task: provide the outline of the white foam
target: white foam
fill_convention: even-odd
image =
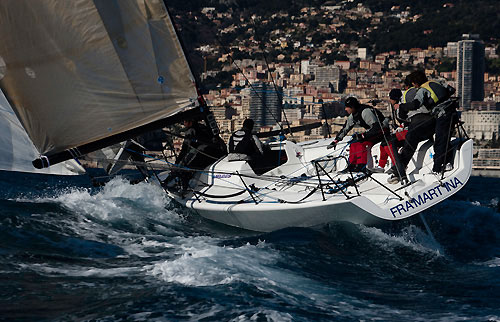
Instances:
[[[263,241],[255,245],[247,244],[239,247],[225,246],[219,246],[216,239],[203,237],[185,239],[179,249],[183,253],[179,253],[177,258],[158,263],[146,269],[147,273],[152,275],[164,282],[200,287],[207,286],[221,285],[241,282],[252,285],[263,292],[271,292],[278,296],[285,298],[287,302],[300,305],[301,299],[307,299],[320,306],[325,305],[325,294],[331,293],[331,288],[290,271],[276,264],[286,262],[287,258],[282,258],[282,255]]]
[[[151,211],[162,211],[168,205],[169,201],[164,192],[161,188],[155,185],[143,182],[133,185],[124,179],[118,177],[107,183],[101,191],[94,195],[91,195],[88,190],[74,190],[57,197],[54,199],[73,211],[81,211],[104,220],[115,218],[122,218],[136,214],[138,210]]]
[[[292,315],[272,310],[261,310],[251,316],[249,320],[246,315],[241,315],[236,318],[229,320],[233,322],[244,321],[260,321],[264,316],[266,321],[281,321],[285,322],[289,321],[293,321],[293,319]]]
[[[220,241],[206,237],[178,239],[180,252],[177,258],[160,262],[145,268],[146,273],[151,275],[166,283],[176,283],[189,286],[201,287],[239,283],[249,284],[263,292],[275,294],[273,296],[279,297],[291,305],[303,305],[305,301],[319,307],[333,306],[332,310],[342,311],[341,307],[336,306],[339,300],[346,297],[340,292],[335,292],[330,285],[326,285],[298,274],[285,268],[279,263],[285,263],[289,260],[283,257],[280,253],[264,242],[260,242],[255,245],[248,244],[238,247],[217,245]],[[260,312],[267,316],[270,321],[276,321],[287,320],[287,315],[282,315],[273,311]],[[248,320],[250,316],[246,315],[243,319]],[[251,316],[257,319],[257,314]]]
[[[500,258],[496,257],[498,258],[495,258],[485,262],[478,263],[478,265],[486,266],[491,267],[500,267]]]
[[[171,200],[159,186],[145,182],[133,185],[123,178],[117,177],[106,184],[103,189],[93,194],[89,189],[74,189],[67,191],[62,191],[60,195],[56,197],[46,198],[38,198],[34,200],[28,200],[31,202],[55,202],[60,204],[75,214],[90,217],[95,224],[95,219],[102,222],[125,222],[132,227],[141,230],[141,234],[148,233],[143,229],[151,229],[164,235],[170,234],[174,235],[178,234],[169,227],[172,225],[179,224],[183,222],[182,216],[174,211],[166,210]],[[82,221],[87,220],[83,216]]]
[[[164,191],[158,186],[148,183],[130,184],[127,180],[118,177],[113,179],[100,190],[93,193],[88,189],[71,189],[60,191],[58,196],[54,197],[39,198],[26,201],[38,203],[58,203],[71,212],[72,216],[61,216],[58,223],[65,231],[89,240],[102,241],[102,237],[106,236],[105,242],[119,246],[129,255],[144,257],[152,256],[150,250],[154,247],[154,256],[160,256],[165,253],[171,253],[175,245],[164,241],[166,236],[179,236],[178,226],[184,223],[183,217],[174,211],[166,208],[170,202]]]
[[[179,247],[180,256],[173,260],[168,260],[154,265],[148,269],[149,273],[166,282],[176,282],[184,285],[199,286],[206,286],[226,284],[236,281],[245,281],[255,279],[259,279],[273,274],[270,267],[276,260],[278,255],[273,252],[263,250],[268,247],[262,242],[256,245],[247,244],[240,247],[222,246],[214,245],[215,239],[204,237],[198,237],[185,239],[185,243]]]
[[[499,198],[493,198],[492,200],[491,198],[490,205],[493,207],[497,207],[499,203]]]
[[[157,236],[141,236],[137,234],[133,234],[121,235],[117,234],[116,236],[112,236],[113,243],[116,244],[123,249],[126,255],[120,255],[117,257],[127,257],[131,255],[139,257],[150,257],[153,255],[156,257],[167,256],[172,253],[176,246],[168,242],[164,242],[152,240],[149,238],[154,238]],[[154,249],[152,253],[152,249]]]
[[[36,272],[40,274],[49,276],[60,275],[76,277],[124,277],[132,275],[136,275],[141,274],[141,269],[134,267],[106,268],[100,268],[90,267],[86,268],[78,267],[73,268],[71,267],[64,268],[58,267],[52,267],[48,265],[42,264],[33,264],[29,265],[23,264],[18,265],[24,270],[28,269]]]
[[[489,316],[484,317],[484,320],[482,321],[495,322],[500,322],[500,316],[489,315]]]
[[[441,246],[436,241],[423,231],[414,225],[410,225],[402,230],[400,235],[390,235],[375,227],[371,227],[361,226],[361,231],[369,237],[373,243],[375,243],[387,249],[393,248],[397,246],[401,246],[408,247],[417,252],[432,253],[437,256],[440,256],[444,254]]]

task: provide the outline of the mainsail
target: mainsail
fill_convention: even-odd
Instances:
[[[21,124],[40,153],[46,155],[55,155],[64,151],[93,143],[171,116],[193,105],[198,96],[191,71],[166,8],[162,1],[128,0],[124,1],[104,0],[61,1],[55,0],[31,1],[27,0],[5,0],[0,2],[0,55],[5,62],[5,74],[0,84]],[[120,137],[117,142],[106,143],[117,143],[125,139]]]

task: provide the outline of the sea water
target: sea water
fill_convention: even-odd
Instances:
[[[376,228],[346,223],[335,223],[314,229],[292,228],[269,233],[249,232],[210,222],[178,206],[157,187],[144,183],[132,185],[122,178],[116,178],[100,188],[91,187],[87,176],[59,177],[0,172],[0,320],[11,321],[97,320],[102,321],[327,321],[500,321],[500,179],[473,177],[459,193],[424,213],[435,239],[429,236],[418,219],[383,228]]]

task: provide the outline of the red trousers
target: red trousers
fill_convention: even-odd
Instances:
[[[393,145],[389,141],[389,145],[383,146],[381,143],[380,148],[380,153],[379,166],[383,168],[384,168],[387,162],[389,156],[391,159],[394,166],[396,163],[393,153]],[[408,132],[407,130],[403,130],[395,133],[395,137],[397,141],[404,141],[407,133]]]
[[[394,157],[392,148],[392,144],[391,144],[384,146],[380,145],[380,152],[379,167],[384,168],[387,162],[389,156],[391,159],[393,164],[396,164],[395,158]]]
[[[367,150],[373,146],[373,143],[369,141],[364,141],[362,142],[355,142],[350,145],[349,156],[349,163],[352,164],[363,164],[363,165],[367,164]]]

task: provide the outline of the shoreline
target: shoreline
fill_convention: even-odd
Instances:
[[[473,168],[472,171],[471,176],[486,177],[500,178],[500,169],[496,168],[492,169],[484,168]]]

